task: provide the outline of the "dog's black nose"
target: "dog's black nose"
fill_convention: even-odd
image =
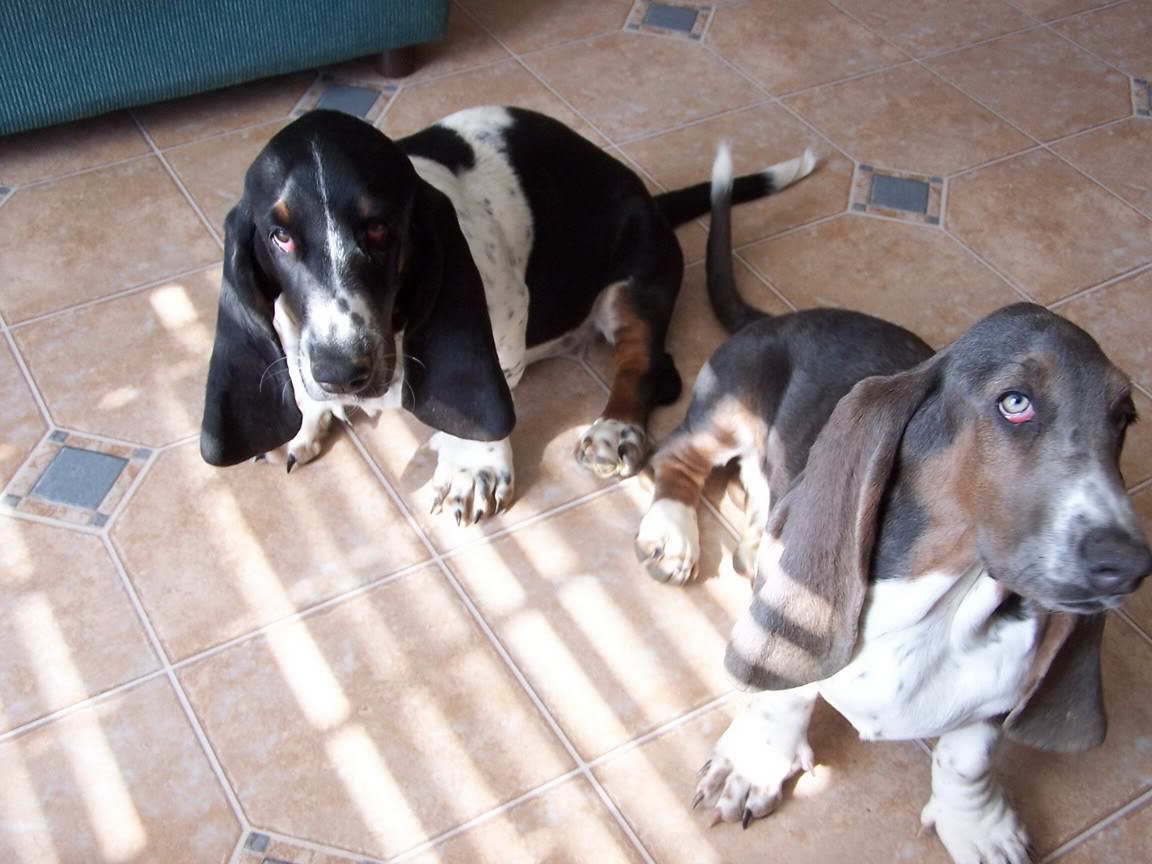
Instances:
[[[1137,588],[1140,582],[1152,569],[1152,553],[1146,543],[1119,527],[1097,527],[1086,533],[1080,545],[1080,552],[1088,571],[1088,578],[1092,588],[1102,593],[1117,595],[1128,594]]]
[[[369,383],[371,371],[371,360],[365,356],[350,356],[340,352],[332,352],[321,349],[314,349],[311,354],[310,364],[313,378],[324,391],[331,394],[352,394],[364,389]]]

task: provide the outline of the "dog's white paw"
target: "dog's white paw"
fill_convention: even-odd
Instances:
[[[434,496],[431,512],[437,514],[446,511],[452,513],[458,525],[470,525],[503,511],[510,505],[514,491],[514,476],[511,445],[508,439],[495,442],[479,442],[456,438],[443,433],[435,433],[428,445],[439,454],[432,483]]]
[[[710,758],[701,770],[693,805],[694,809],[704,804],[713,807],[712,826],[721,822],[740,822],[746,829],[752,820],[770,815],[781,803],[783,784],[797,772],[814,770],[813,753],[804,734],[774,734],[780,731],[769,717],[753,711],[747,711],[737,716],[716,744]]]
[[[601,477],[607,478],[612,476],[629,477],[639,472],[644,465],[648,450],[646,433],[640,426],[608,418],[598,418],[584,433],[577,445],[576,452],[577,461],[584,467]]]
[[[665,498],[657,498],[642,519],[635,542],[635,548],[638,560],[645,566],[652,577],[658,581],[674,584],[684,584],[697,576],[700,553],[699,529],[696,510],[680,502]]]
[[[924,828],[933,828],[953,860],[957,864],[1028,864],[1031,860],[1029,839],[1024,825],[998,789],[992,799],[983,809],[976,810],[950,806],[934,796],[922,810],[921,821]]]
[[[331,411],[325,410],[311,416],[305,415],[300,430],[286,445],[267,452],[256,459],[276,465],[285,465],[289,474],[295,466],[305,464],[315,459],[321,453],[323,440],[330,430],[333,415]]]

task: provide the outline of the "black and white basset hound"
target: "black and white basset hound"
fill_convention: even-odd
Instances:
[[[713,171],[713,211],[708,253],[709,292],[719,319],[733,333],[701,370],[687,417],[654,457],[655,497],[637,536],[637,553],[656,579],[679,584],[694,576],[699,558],[695,505],[712,468],[738,459],[748,523],[733,564],[755,578],[751,605],[732,630],[725,663],[739,687],[758,692],[719,740],[699,779],[695,803],[713,807],[712,820],[748,823],[776,809],[785,780],[814,763],[805,732],[818,694],[844,715],[867,741],[941,737],[933,756],[932,795],[920,818],[936,830],[956,864],[1028,861],[1027,833],[990,773],[991,756],[1002,733],[1041,749],[1076,752],[1099,744],[1106,733],[1099,662],[1104,619],[1152,570],[1152,558],[1117,465],[1128,426],[1136,419],[1128,381],[1085,331],[1039,306],[1018,303],[982,319],[957,341],[937,353],[912,333],[876,318],[844,310],[816,309],[771,318],[747,305],[735,290],[730,263],[730,159],[722,149]]]
[[[513,492],[513,466],[509,438],[515,420],[511,391],[530,362],[567,350],[597,330],[616,346],[614,378],[606,407],[579,442],[577,459],[600,476],[635,474],[647,460],[646,423],[653,406],[676,400],[681,381],[663,345],[684,268],[673,227],[708,212],[708,183],[653,197],[630,169],[556,120],[518,108],[485,107],[464,110],[397,142],[355,117],[322,110],[303,115],[272,138],[247,171],[243,198],[227,217],[224,276],[202,428],[201,453],[216,466],[277,452],[291,466],[314,459],[333,415],[345,420],[350,405],[371,412],[401,406],[438,431],[430,445],[438,451],[433,510],[445,509],[467,524],[506,507]],[[812,168],[808,155],[736,181],[735,198],[749,201],[784,187]]]

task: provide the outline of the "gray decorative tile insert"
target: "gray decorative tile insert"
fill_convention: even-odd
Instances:
[[[339,111],[363,118],[367,116],[381,94],[376,90],[369,88],[336,83],[330,83],[320,97],[315,107],[319,109],[326,109]]]
[[[262,852],[266,850],[268,846],[270,838],[266,835],[258,832],[251,832],[246,840],[245,848],[253,851]]]
[[[1146,79],[1133,79],[1132,91],[1134,106],[1134,111],[1137,116],[1144,117],[1152,117],[1152,85]]]
[[[68,433],[62,430],[54,430],[49,437],[50,441],[61,442],[67,441]]]
[[[72,506],[93,509],[98,508],[127,464],[127,460],[108,454],[63,446],[31,490],[33,495],[55,502]]]
[[[21,503],[21,496],[12,494],[6,494],[4,497],[4,502],[7,506],[16,507]]]
[[[667,5],[659,3],[654,3],[649,6],[643,20],[644,25],[687,33],[691,33],[694,29],[699,12],[696,8]]]
[[[875,174],[873,178],[870,195],[870,203],[882,207],[916,213],[927,213],[930,191],[929,184],[919,180]]]

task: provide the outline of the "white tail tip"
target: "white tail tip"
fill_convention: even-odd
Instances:
[[[807,148],[801,156],[772,166],[764,172],[771,177],[774,189],[778,191],[794,183],[810,174],[818,164],[817,156],[811,148]]]
[[[714,199],[719,191],[727,192],[731,190],[733,179],[733,167],[730,149],[727,142],[721,142],[717,149],[717,153],[712,166],[711,184]]]

